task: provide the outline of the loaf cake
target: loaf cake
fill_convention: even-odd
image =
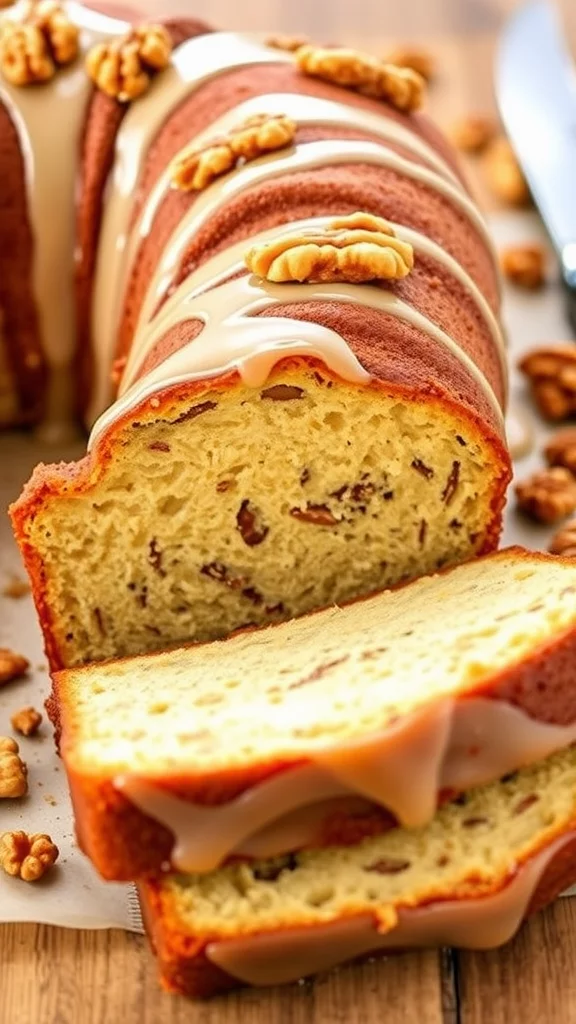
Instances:
[[[469,948],[492,948],[510,939],[526,915],[540,909],[576,879],[576,750],[575,746],[521,772],[444,805],[430,824],[418,830],[394,829],[350,847],[336,846],[253,863],[232,864],[210,874],[173,874],[140,884],[143,914],[159,960],[163,983],[169,990],[204,997],[245,983],[264,985],[288,982],[361,956],[423,945],[451,945]]]
[[[349,842],[389,828],[395,819],[408,826],[422,825],[434,815],[438,799],[499,777],[576,742],[576,563],[512,548],[376,596],[210,644],[201,644],[170,652],[66,670],[55,675],[50,711],[61,732],[61,749],[72,795],[80,844],[104,878],[130,881],[171,864],[181,870],[210,871],[232,856],[249,858],[282,854],[303,847]]]
[[[510,466],[502,423],[507,381],[496,263],[486,229],[462,179],[452,149],[418,110],[423,85],[418,76],[354,51],[307,46],[292,54],[247,35],[205,32],[196,22],[172,25],[172,64],[156,75],[147,93],[129,104],[87,87],[79,166],[69,135],[49,136],[63,171],[55,195],[49,168],[41,190],[54,204],[63,196],[64,180],[79,172],[76,212],[76,314],[62,331],[61,373],[49,370],[49,407],[66,407],[55,383],[70,374],[83,416],[93,427],[87,456],[75,465],[39,466],[12,513],[53,669],[220,637],[239,627],[271,623],[394,584],[496,548]],[[0,109],[9,126],[13,107],[19,110],[20,145],[12,130],[14,188],[22,206],[27,201],[21,150],[37,145],[38,104],[56,92],[51,83],[34,90],[2,83]],[[52,288],[41,311],[46,330],[73,300]],[[42,216],[34,221],[37,266],[50,237]],[[31,280],[28,264],[12,268],[22,286]],[[62,5],[72,20],[88,18],[72,3]],[[18,302],[31,320],[39,304]],[[57,252],[74,233],[69,223]],[[106,22],[105,38],[122,24]]]

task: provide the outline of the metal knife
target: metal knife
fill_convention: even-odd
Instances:
[[[545,0],[530,0],[511,18],[504,31],[498,50],[496,66],[496,89],[502,119],[560,261],[562,276],[566,292],[569,319],[576,332],[576,79],[571,58],[563,42],[560,27],[551,4]]]

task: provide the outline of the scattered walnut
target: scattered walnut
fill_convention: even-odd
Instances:
[[[568,469],[576,475],[576,426],[572,427],[568,427],[555,433],[548,443],[545,448],[545,455],[549,465],[556,466],[562,466]]]
[[[267,37],[265,41],[266,45],[272,48],[282,50],[286,52],[294,52],[309,42],[308,37],[294,35],[277,34]]]
[[[436,62],[433,56],[428,50],[413,45],[397,46],[385,55],[384,60],[386,64],[394,65],[398,67],[411,69],[422,77],[427,82],[431,81],[436,72]]]
[[[496,196],[506,203],[515,206],[526,206],[530,201],[530,192],[512,148],[507,139],[500,135],[488,145],[484,160],[484,169],[487,182]]]
[[[53,842],[50,836],[45,834],[28,834],[22,831],[5,832],[0,837],[0,865],[7,874],[27,882],[34,882],[43,876],[55,863],[59,855],[59,849]]]
[[[542,523],[552,523],[572,513],[576,508],[576,478],[566,469],[562,467],[553,467],[536,473],[515,486],[518,507],[529,516]]]
[[[25,736],[28,737],[36,733],[42,722],[42,716],[33,706],[27,706],[14,713],[11,717],[11,724],[13,729]]]
[[[546,270],[546,254],[543,246],[537,243],[507,246],[501,253],[501,264],[503,272],[508,279],[517,286],[530,290],[540,289],[545,284]]]
[[[127,35],[111,41],[97,44],[89,52],[86,59],[87,74],[100,90],[121,102],[128,102],[137,98],[147,90],[154,72],[164,69],[170,61],[172,46],[169,34],[163,25],[149,24],[132,29]]]
[[[14,576],[9,581],[2,589],[2,596],[16,600],[28,595],[30,592],[30,584],[26,581],[18,577]]]
[[[454,124],[450,133],[453,143],[460,151],[472,154],[477,154],[483,152],[496,135],[497,129],[496,121],[488,115],[472,114],[464,117]]]
[[[269,531],[269,527],[265,525],[262,520],[262,515],[259,509],[248,500],[244,500],[241,505],[236,517],[237,527],[244,542],[249,546],[256,546],[262,543],[265,539]]]
[[[34,4],[27,19],[43,33],[47,43],[52,57],[56,65],[63,66],[72,62],[77,58],[79,51],[79,28],[71,22],[66,12],[57,0],[41,0]]]
[[[272,282],[306,281],[315,282],[397,280],[406,277],[414,265],[413,250],[410,244],[395,237],[392,227],[383,219],[363,212],[330,221],[326,228],[306,233],[296,231],[271,242],[255,245],[245,255],[246,266],[254,273]]]
[[[261,114],[252,116],[226,135],[214,138],[200,146],[193,145],[187,148],[173,160],[170,166],[170,174],[172,186],[183,191],[199,191],[204,189],[215,179],[231,170],[240,160],[251,161],[265,153],[284,148],[292,143],[296,133],[296,123],[284,115]]]
[[[9,798],[18,798],[26,795],[28,791],[27,774],[27,766],[21,759],[19,755],[19,747],[15,740],[6,737],[0,737],[0,799]]]
[[[29,662],[26,658],[7,648],[0,648],[0,685],[4,684],[21,677],[25,674],[29,667]]]
[[[299,521],[321,526],[332,526],[336,525],[340,522],[326,505],[320,505],[308,503],[304,509],[298,508],[294,508],[290,509],[290,515]]]
[[[548,549],[552,554],[559,555],[569,558],[576,558],[576,519],[572,519],[560,528],[554,535],[551,541]]]
[[[374,56],[353,49],[341,48],[324,48],[307,45],[296,51],[295,60],[301,71],[307,74],[354,90],[366,95],[385,100],[402,112],[410,112],[420,107],[423,100],[425,83],[422,77],[410,68],[403,68],[384,63]]]
[[[533,396],[542,415],[549,420],[558,421],[576,415],[576,346],[572,344],[559,344],[534,350],[523,358],[519,364],[519,369],[527,376],[531,383]]]

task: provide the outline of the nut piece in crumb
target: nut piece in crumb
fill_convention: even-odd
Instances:
[[[335,219],[324,228],[307,233],[299,232],[283,235],[275,241],[253,246],[245,255],[246,264],[253,273],[272,282],[306,281],[311,282],[346,282],[355,283],[374,280],[398,280],[407,276],[413,266],[414,259],[412,246],[396,237],[390,224],[383,219],[366,213],[360,212]]]
[[[551,541],[548,549],[550,553],[576,559],[576,519],[572,519],[561,527],[554,535]]]
[[[569,515],[576,510],[576,478],[566,469],[562,467],[553,467],[538,472],[517,484],[515,489],[519,509],[532,518],[542,523],[550,524]]]
[[[16,741],[8,737],[0,737],[0,799],[11,799],[23,797],[28,793],[27,767],[19,755],[19,747]]]
[[[476,114],[469,114],[454,123],[450,131],[450,136],[455,146],[462,152],[470,154],[478,154],[485,151],[487,147],[495,137],[498,130],[496,120],[488,115]]]
[[[384,55],[384,62],[402,68],[408,68],[419,74],[426,82],[430,82],[435,76],[436,72],[436,62],[434,57],[431,52],[421,47],[413,45],[406,45],[396,47]]]
[[[303,46],[308,44],[309,40],[308,36],[300,35],[274,34],[266,38],[265,43],[269,47],[287,52],[295,52]]]
[[[199,191],[204,189],[215,179],[231,170],[240,160],[251,161],[264,154],[287,147],[293,142],[297,128],[295,122],[282,114],[258,114],[247,119],[224,136],[216,137],[199,147],[193,145],[185,149],[170,165],[170,176],[172,187],[185,191]]]
[[[88,52],[86,60],[86,69],[90,78],[101,91],[123,103],[136,99],[148,89],[153,73],[163,69],[169,64],[172,50],[171,37],[163,25],[149,24],[135,28],[126,35],[114,40],[97,44]]]
[[[11,716],[11,724],[13,729],[18,732],[27,737],[34,735],[38,730],[42,722],[42,715],[33,706],[28,706],[22,708]]]
[[[41,878],[55,863],[60,852],[48,834],[29,834],[23,831],[11,831],[0,835],[0,866],[8,875],[19,878],[27,882],[34,882]]]
[[[576,476],[576,426],[572,427],[568,427],[555,433],[546,446],[544,452],[549,465],[554,466],[562,466],[569,470]]]
[[[8,648],[0,648],[0,685],[7,683],[19,678],[25,674],[29,667],[29,662],[24,656],[20,655]]]
[[[2,596],[12,599],[17,600],[29,594],[31,589],[28,582],[14,575],[2,589]]]
[[[511,145],[505,137],[499,135],[487,147],[484,158],[484,170],[487,183],[496,197],[508,205],[523,207],[529,205],[531,199],[529,189],[521,170]]]
[[[544,247],[538,243],[531,243],[505,247],[501,253],[501,264],[502,270],[507,279],[517,286],[529,290],[537,290],[545,284],[546,276],[546,255]]]
[[[564,420],[576,414],[576,344],[558,344],[549,346],[544,346],[527,354],[517,365],[530,381],[534,399],[542,415],[552,421]]]
[[[294,58],[299,69],[304,73],[388,102],[398,110],[408,113],[418,109],[423,103],[425,84],[423,77],[410,68],[387,64],[372,55],[348,48],[325,48],[308,45],[297,50]]]

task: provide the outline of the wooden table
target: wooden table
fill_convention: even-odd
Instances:
[[[154,963],[143,938],[118,932],[74,932],[40,926],[0,926],[0,1024],[180,1024],[185,1021],[200,1024],[391,1024],[576,1024],[576,899],[563,899],[525,925],[516,939],[504,950],[488,953],[421,952],[359,967],[347,968],[310,983],[281,991],[245,992],[199,1006],[160,993]],[[441,123],[448,124],[458,114],[492,107],[491,65],[495,39],[504,16],[516,6],[515,0],[358,0],[252,0],[241,5],[232,0],[210,0],[210,17],[224,27],[304,32],[321,39],[338,39],[383,52],[393,41],[421,41],[439,57],[439,75],[431,91],[430,105]],[[204,16],[208,5],[197,0],[180,0],[180,8]],[[576,3],[562,0],[571,33],[576,26]],[[179,6],[163,0],[159,9]]]

